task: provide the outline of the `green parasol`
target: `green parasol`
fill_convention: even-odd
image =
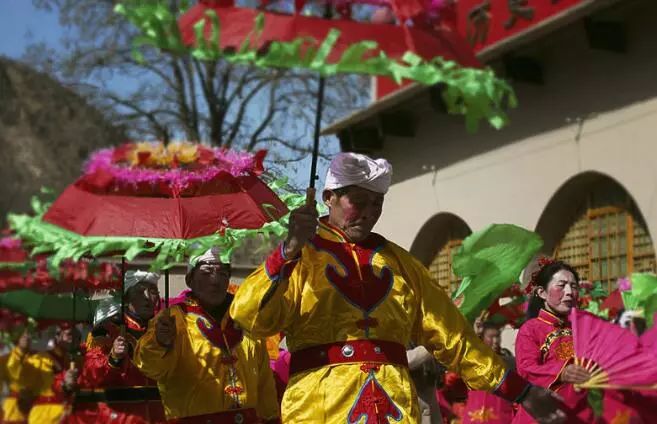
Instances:
[[[28,290],[15,290],[0,294],[0,308],[6,308],[32,318],[39,320],[60,320],[62,321],[71,320],[72,316],[72,311],[75,311],[75,321],[82,322],[92,322],[95,311],[99,301],[94,300],[90,300],[84,297],[75,296],[71,293],[59,294],[44,294],[38,293]]]

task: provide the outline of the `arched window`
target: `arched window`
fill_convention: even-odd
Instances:
[[[471,234],[470,227],[459,217],[445,211],[434,216],[425,223],[413,243],[411,251],[429,270],[431,276],[450,296],[462,281],[452,273],[452,263],[453,257],[465,238]]]
[[[461,239],[452,239],[447,242],[439,251],[429,266],[429,270],[431,275],[438,283],[443,290],[450,296],[458,287],[462,280],[452,272],[452,264],[453,256],[461,245],[463,240]]]
[[[537,231],[546,241],[545,247],[553,252],[555,257],[569,263],[576,268],[582,279],[603,283],[605,288],[610,292],[616,289],[617,280],[634,272],[656,272],[654,247],[641,213],[629,192],[615,180],[606,175],[595,172],[586,172],[571,179],[557,191],[547,206],[537,226]]]
[[[642,220],[629,211],[619,206],[607,206],[588,209],[582,216],[573,223],[555,250],[555,257],[569,263],[575,267],[582,278],[597,282],[602,282],[609,291],[615,289],[615,284],[618,279],[634,272],[656,272],[654,248],[650,237]]]

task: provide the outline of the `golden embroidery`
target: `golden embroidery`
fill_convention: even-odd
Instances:
[[[557,359],[562,360],[568,360],[574,357],[574,348],[572,339],[567,339],[556,345],[555,350],[555,355]]]
[[[500,418],[494,412],[493,408],[487,408],[483,405],[482,408],[474,411],[468,412],[468,414],[472,422],[478,422],[485,423],[491,420],[495,420]]]
[[[558,338],[563,337],[567,337],[572,335],[572,332],[570,328],[560,328],[555,330],[548,334],[543,344],[540,349],[542,355],[543,361],[546,358],[551,346]]]

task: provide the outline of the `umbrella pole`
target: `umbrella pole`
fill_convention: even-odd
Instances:
[[[325,77],[320,74],[318,82],[318,88],[316,108],[314,132],[310,174],[309,189],[307,192],[307,203],[314,202],[315,188],[317,177],[317,165],[319,153],[319,143],[321,134],[321,126],[325,93]],[[331,4],[327,1],[325,5],[325,9],[323,14],[325,19],[330,19],[331,15]]]
[[[125,279],[126,269],[125,256],[122,256],[121,261],[121,274],[120,309],[121,333],[123,337],[125,334]]]
[[[76,322],[77,306],[76,304],[77,298],[76,288],[77,286],[75,278],[73,280],[72,311],[72,320],[71,327],[74,335],[73,340],[75,341]],[[75,365],[74,361],[74,357],[77,349],[76,343],[72,343],[69,349],[70,358],[70,362],[69,364],[71,369],[73,369]]]
[[[77,307],[76,302],[77,298],[76,293],[76,283],[75,278],[73,282],[73,286],[72,301],[73,299],[72,306],[72,326],[75,326],[76,321]]]
[[[169,271],[167,268],[165,271],[164,277],[165,275],[165,282],[164,280],[165,286],[165,307],[168,308],[169,306],[169,301],[170,297],[169,290]]]
[[[324,100],[325,84],[325,77],[321,76],[319,78],[318,93],[316,108],[315,121],[313,145],[310,175],[309,188],[314,189],[317,178],[317,165],[319,153],[319,146],[321,127]]]

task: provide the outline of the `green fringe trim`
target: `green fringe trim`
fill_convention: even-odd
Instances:
[[[428,61],[409,51],[399,60],[389,58],[383,51],[374,56],[371,52],[377,49],[377,43],[373,41],[361,41],[350,46],[336,63],[329,63],[328,58],[341,32],[333,28],[317,48],[317,41],[303,36],[290,42],[273,42],[264,53],[256,49],[252,40],[257,40],[264,27],[264,15],[260,14],[256,19],[253,31],[235,51],[221,50],[220,45],[220,24],[217,14],[210,9],[207,14],[212,25],[210,40],[203,37],[203,20],[195,26],[197,45],[190,47],[183,43],[175,14],[163,3],[125,0],[115,7],[115,12],[124,16],[140,30],[141,35],[133,41],[133,53],[137,61],[145,61],[141,50],[145,45],[180,55],[190,55],[196,59],[212,61],[222,59],[232,63],[251,65],[261,68],[298,68],[311,70],[325,76],[331,76],[340,73],[355,73],[390,77],[400,84],[402,80],[409,80],[430,86],[440,84],[445,87],[442,93],[449,114],[465,114],[466,128],[471,132],[476,131],[480,120],[485,119],[497,130],[509,123],[505,108],[517,106],[517,99],[510,85],[497,77],[490,68],[483,69],[465,68],[454,62],[438,57]]]
[[[23,240],[34,247],[30,254],[50,253],[49,265],[54,273],[64,259],[79,260],[82,256],[89,255],[96,257],[107,255],[125,256],[126,260],[130,261],[143,254],[155,255],[149,270],[156,271],[164,270],[184,261],[191,256],[199,255],[216,245],[221,249],[221,259],[226,262],[230,261],[233,251],[247,239],[259,235],[267,239],[284,236],[287,232],[289,214],[277,221],[269,222],[259,229],[235,229],[229,228],[222,234],[215,234],[193,239],[171,239],[136,237],[113,237],[83,236],[46,222],[42,220],[44,211],[43,209],[34,216],[14,214],[8,216],[10,228]],[[282,188],[285,184],[285,180],[279,180],[269,184],[270,188],[279,193],[280,198],[290,210],[296,209],[305,203],[305,195],[290,193],[280,194]]]
[[[32,261],[28,261],[24,262],[0,262],[0,270],[20,271],[23,272],[35,267],[36,263]]]

